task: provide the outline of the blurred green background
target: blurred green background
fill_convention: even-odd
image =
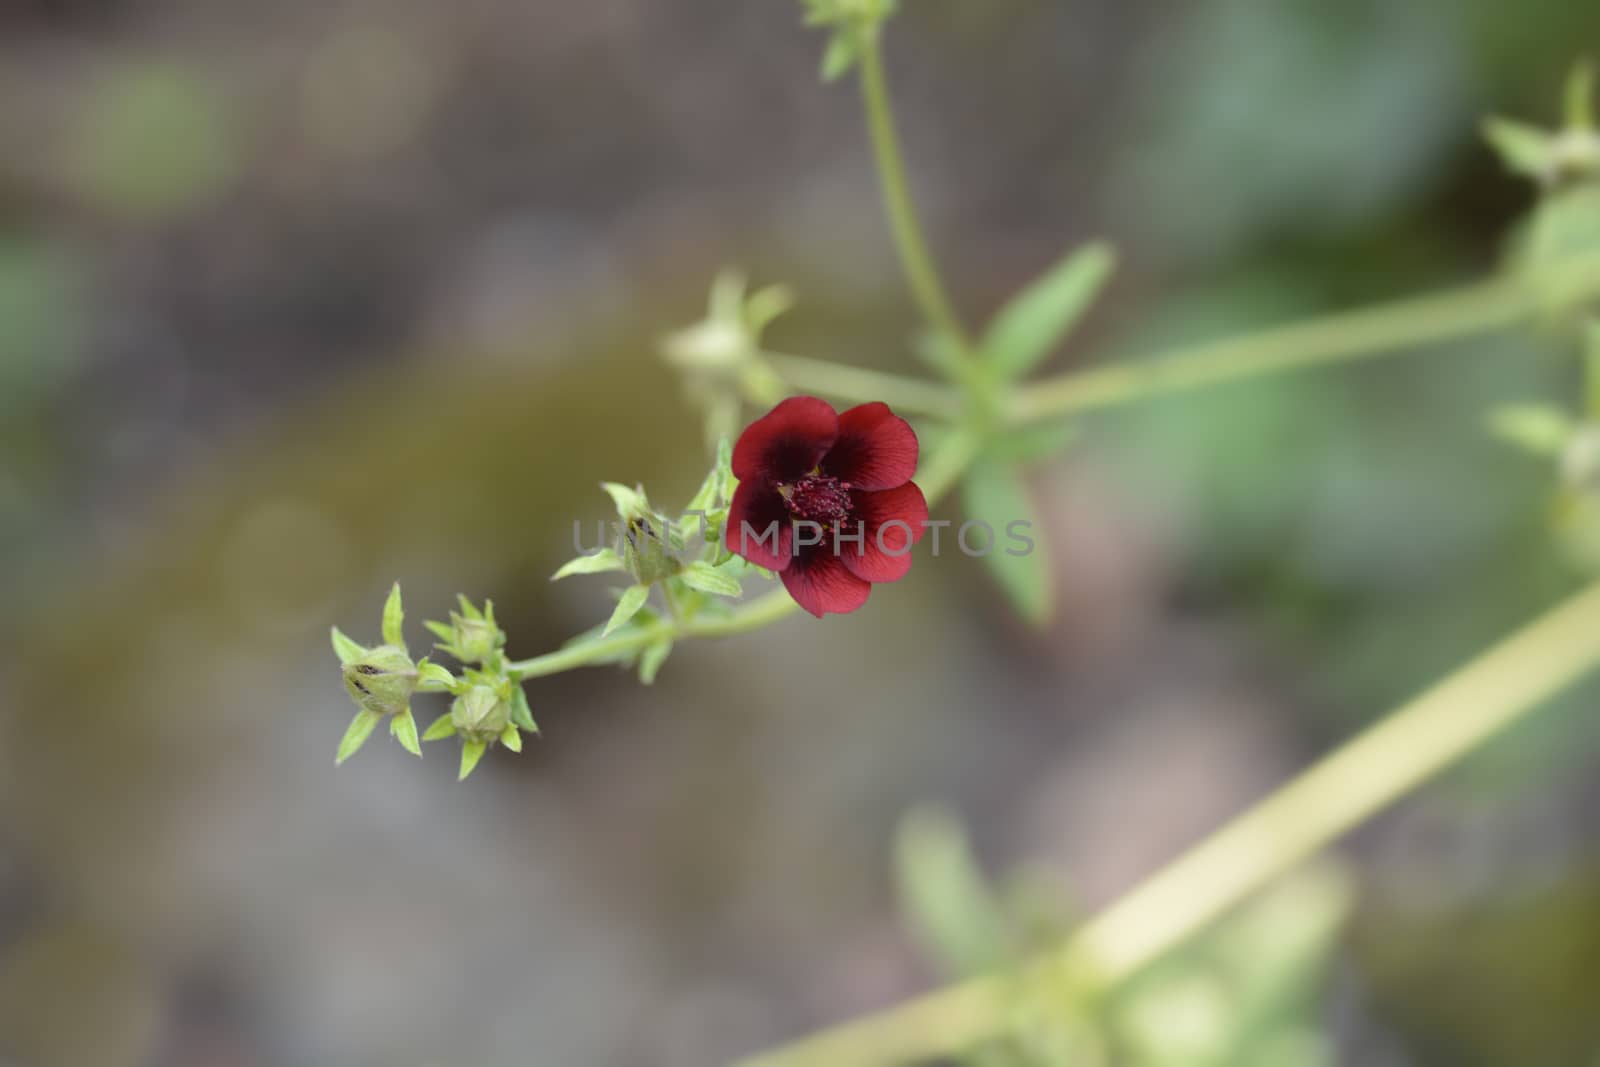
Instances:
[[[1028,877],[1062,922],[1095,907],[1412,691],[1534,612],[1573,581],[1545,532],[1549,472],[1486,436],[1481,414],[1499,400],[1566,398],[1572,358],[1568,340],[1530,330],[1399,360],[1215,390],[1099,417],[1071,456],[1037,471],[1061,609],[1044,633],[1018,624],[972,560],[929,559],[858,614],[679,648],[654,689],[604,669],[531,684],[544,738],[518,759],[497,751],[464,787],[442,748],[420,764],[385,742],[334,773],[332,754],[351,712],[326,640],[329,623],[371,640],[383,591],[401,577],[412,619],[443,616],[455,591],[494,598],[517,656],[543,652],[609,610],[599,580],[545,581],[570,552],[571,523],[608,514],[598,480],[643,481],[660,501],[684,499],[705,470],[699,425],[654,349],[660,333],[699,318],[709,278],[727,262],[796,287],[801,304],[773,330],[774,347],[911,373],[912,313],[895,270],[853,93],[815,82],[820,41],[785,0],[678,2],[7,0],[0,2],[0,977],[0,1063],[8,1067],[217,1067],[713,1063],[925,989],[944,975],[895,890],[896,824],[919,801],[959,813],[979,865]],[[1565,71],[1600,42],[1600,7],[1563,0],[1192,0],[906,0],[888,45],[914,183],[963,311],[983,315],[1075,241],[1111,237],[1125,266],[1064,366],[1447,285],[1492,271],[1531,198],[1477,139],[1486,110],[1553,124]],[[1274,1007],[1297,1023],[1261,1064],[1583,1065],[1600,1058],[1600,726],[1590,685],[1361,832],[1309,910],[1316,967]],[[1209,997],[1181,973],[1131,1012],[1147,1032],[1192,1036]],[[1134,1040],[1118,1063],[1212,1062]]]

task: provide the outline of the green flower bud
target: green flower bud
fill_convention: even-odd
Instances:
[[[498,739],[510,722],[512,713],[511,702],[493,687],[480,684],[473,686],[451,704],[451,722],[459,736],[471,741],[488,742]]]
[[[407,709],[410,696],[417,688],[419,677],[416,665],[404,650],[393,645],[384,645],[366,651],[358,658],[342,665],[344,682],[351,697],[360,708],[381,715],[396,715]]]
[[[457,658],[465,663],[482,663],[504,644],[505,636],[493,622],[486,619],[465,617],[451,612],[452,635],[450,643]]]
[[[639,584],[647,586],[678,573],[681,563],[671,555],[666,538],[665,521],[655,516],[643,515],[628,518],[623,530],[622,543],[622,555],[625,566]]]

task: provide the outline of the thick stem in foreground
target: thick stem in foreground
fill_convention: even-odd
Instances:
[[[1481,655],[1344,745],[1112,904],[1057,949],[1032,965],[1042,970],[1061,968],[1113,986],[1175,947],[1328,844],[1446,768],[1600,664],[1600,583],[1595,583]],[[879,1067],[952,1054],[1003,1032],[1011,1016],[1016,977],[998,974],[964,983],[742,1062],[741,1067]]]

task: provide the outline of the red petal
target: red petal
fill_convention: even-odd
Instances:
[[[767,414],[746,427],[735,445],[732,456],[732,471],[739,480],[759,479],[774,482],[791,483],[814,468],[834,443],[838,434],[838,417],[831,405],[816,397],[802,396],[785,399]]]
[[[872,491],[889,489],[903,484],[914,478],[918,459],[918,440],[914,431],[904,419],[894,415],[886,404],[879,402],[857,406],[839,414],[837,439],[822,464],[826,472],[856,488]]]
[[[838,557],[855,576],[870,582],[892,582],[904,577],[911,567],[911,546],[922,539],[928,517],[927,503],[919,487],[909,482],[902,486],[879,492],[852,492],[853,521],[861,523],[862,544],[840,540]]]
[[[796,602],[806,611],[819,618],[828,613],[846,613],[854,611],[866,603],[871,591],[870,583],[851,574],[842,562],[823,548],[799,554],[781,575],[782,582]]]
[[[724,542],[728,550],[758,566],[775,571],[784,571],[791,564],[793,534],[788,512],[779,493],[764,481],[745,481],[739,485],[731,501]],[[776,541],[767,534],[773,523],[777,524],[778,536]]]

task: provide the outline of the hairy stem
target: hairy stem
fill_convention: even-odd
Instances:
[[[1145,881],[1080,928],[1064,945],[1032,964],[1043,973],[1055,968],[1090,974],[1108,986],[1116,984],[1169,951],[1339,837],[1449,766],[1589,672],[1600,660],[1600,583],[1595,583],[1499,643],[1341,747]],[[953,1054],[1006,1029],[1015,992],[1015,976],[996,975],[969,981],[745,1061],[741,1067],[879,1067]]]
[[[951,340],[962,357],[969,364],[976,362],[972,342],[954,311],[925,240],[912,199],[895,124],[884,69],[879,35],[875,32],[868,36],[860,57],[860,86],[886,212],[901,263],[912,293],[928,323]]]

